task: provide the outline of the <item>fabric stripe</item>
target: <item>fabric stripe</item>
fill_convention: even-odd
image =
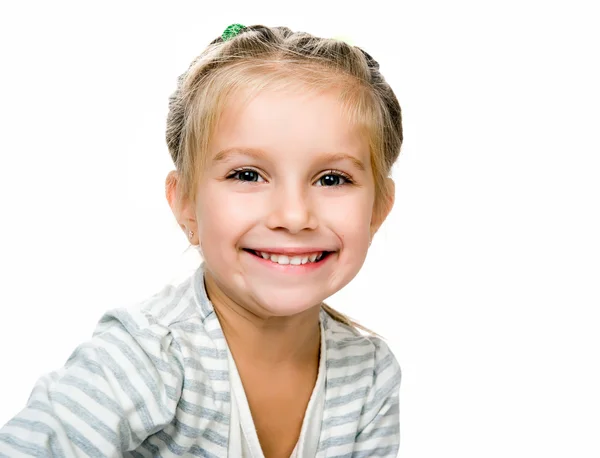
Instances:
[[[6,426],[13,426],[22,428],[34,432],[48,435],[47,449],[43,449],[36,445],[26,442],[11,434],[0,432],[0,440],[5,442],[21,452],[30,454],[34,456],[46,456],[49,451],[53,457],[62,458],[66,456],[56,438],[52,434],[52,430],[49,426],[42,422],[28,420],[20,418],[13,418],[8,422]]]
[[[204,397],[208,397],[214,400],[229,402],[231,401],[229,392],[218,392],[214,390],[211,386],[193,379],[184,379],[184,390],[188,390],[203,396]]]
[[[184,412],[209,420],[213,420],[220,423],[229,424],[229,415],[221,412],[203,407],[202,406],[185,400],[181,400],[179,404],[179,408]]]
[[[121,405],[116,402],[100,390],[80,378],[73,376],[65,376],[60,380],[66,385],[76,388],[95,401],[99,404],[114,412],[116,412],[119,417],[125,418],[125,412]],[[142,441],[136,436],[134,432],[127,428],[124,423],[120,422],[117,430],[116,435],[121,438],[120,448],[124,450],[128,443],[134,442],[138,443]]]
[[[193,428],[189,426],[184,424],[176,419],[172,424],[179,433],[191,438],[197,439],[201,437],[207,439],[212,442],[220,446],[225,447],[227,446],[227,438],[216,432],[209,429],[201,430],[197,428]]]
[[[339,377],[334,378],[327,380],[327,386],[332,388],[342,386],[346,386],[354,384],[360,381],[361,378],[372,377],[373,373],[373,369],[369,368],[365,368],[359,372],[351,375],[347,375]]]
[[[374,448],[372,449],[353,453],[351,458],[359,458],[382,457],[396,457],[400,446],[395,444],[386,446]]]
[[[346,395],[340,396],[327,400],[325,406],[326,409],[345,406],[347,404],[356,400],[364,399],[368,392],[368,387],[364,386]]]
[[[54,419],[56,423],[61,424],[70,442],[86,453],[86,455],[94,458],[98,457],[99,458],[105,456],[89,439],[84,436],[74,427],[60,420],[54,412],[52,408],[45,404],[38,401],[32,401],[29,406],[33,410],[38,410],[45,413]]]
[[[122,354],[126,357],[137,372],[138,380],[143,381],[146,386],[152,394],[156,403],[162,410],[163,415],[167,416],[170,414],[164,408],[157,384],[157,380],[149,373],[146,365],[123,341],[110,334],[105,334],[100,337],[107,342],[111,343],[120,350]],[[132,392],[134,391],[132,384],[131,386]]]
[[[0,432],[0,440],[9,446],[13,449],[31,456],[40,457],[47,457],[49,452],[54,453],[55,451],[52,445],[48,448],[41,445],[35,445],[17,438],[11,434]],[[51,456],[64,457],[65,455],[60,452],[56,455]],[[6,448],[5,451],[9,452],[10,450]],[[2,456],[10,456],[2,454]]]

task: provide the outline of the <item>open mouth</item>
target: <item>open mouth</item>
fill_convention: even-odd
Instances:
[[[317,253],[313,253],[310,255],[291,256],[280,254],[280,255],[256,251],[251,249],[244,248],[244,251],[263,259],[282,265],[294,265],[315,264],[321,262],[334,252],[330,251],[325,251]]]

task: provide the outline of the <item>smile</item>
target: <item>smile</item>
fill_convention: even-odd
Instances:
[[[281,265],[295,265],[314,264],[322,261],[333,252],[324,251],[291,256],[283,254],[270,253],[248,249],[243,250],[265,260]]]

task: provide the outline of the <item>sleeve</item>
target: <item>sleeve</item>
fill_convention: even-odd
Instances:
[[[399,449],[400,436],[399,417],[399,393],[401,377],[401,372],[399,364],[389,348],[383,341],[378,338],[374,340],[376,348],[374,375],[374,382],[370,390],[360,419],[358,432],[356,437],[352,456],[377,457],[397,457]]]
[[[78,346],[61,369],[42,376],[36,381],[25,408],[0,429],[0,456],[20,457],[24,456],[53,457],[116,457],[136,448],[148,437],[168,425],[174,417],[183,385],[183,367],[169,328],[155,323],[142,312],[130,312],[125,309],[116,309],[105,314],[100,320],[90,340]]]

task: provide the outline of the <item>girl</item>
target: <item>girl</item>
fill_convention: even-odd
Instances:
[[[396,96],[379,72],[377,62],[361,49],[336,40],[318,38],[283,27],[243,26],[234,23],[193,62],[170,99],[166,139],[176,169],[166,177],[166,197],[180,227],[202,254],[203,262],[196,272],[179,285],[169,285],[138,306],[110,310],[102,317],[91,339],[77,348],[61,369],[40,378],[23,410],[0,430],[0,456],[265,457],[395,457],[399,446],[399,365],[386,344],[322,302],[354,279],[366,257],[370,241],[393,207],[394,187],[389,175],[402,143],[401,112]]]

